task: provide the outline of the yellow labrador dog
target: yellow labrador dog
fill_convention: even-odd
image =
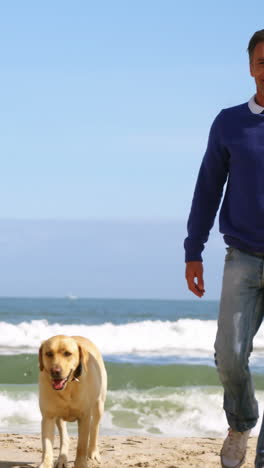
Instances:
[[[53,446],[55,423],[58,427],[60,438],[60,452],[56,467],[61,468],[66,468],[69,440],[65,421],[78,421],[78,443],[74,468],[87,468],[87,457],[100,463],[100,458],[97,446],[99,423],[103,413],[107,386],[107,376],[103,360],[99,351],[93,343],[84,337],[57,335],[43,342],[39,350],[39,365],[40,369],[39,382],[39,400],[42,417],[42,442],[43,454],[40,468],[53,468]]]

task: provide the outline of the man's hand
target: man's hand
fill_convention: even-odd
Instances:
[[[203,270],[203,263],[200,261],[191,261],[186,263],[186,272],[185,276],[187,281],[189,290],[193,292],[196,296],[201,297],[204,295],[205,289],[204,291]]]

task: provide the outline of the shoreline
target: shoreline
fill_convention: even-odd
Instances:
[[[202,438],[192,437],[177,438],[167,437],[123,436],[101,436],[99,439],[99,447],[101,455],[101,466],[93,462],[88,463],[92,467],[100,466],[103,468],[131,467],[166,468],[220,468],[220,460],[219,453],[224,439],[206,437]],[[0,433],[0,468],[37,468],[41,461],[42,452],[40,435],[26,434]],[[242,468],[250,468],[254,467],[255,450],[257,439],[256,437],[250,437],[248,444],[248,449],[245,463]],[[77,438],[76,436],[70,436],[70,447],[68,468],[73,468]],[[54,458],[58,453],[59,439],[56,435],[54,446]]]

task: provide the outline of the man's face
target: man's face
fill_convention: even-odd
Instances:
[[[263,100],[264,96],[264,42],[259,42],[256,46],[253,52],[252,59],[250,65],[250,72],[252,77],[254,77],[257,89],[257,96],[261,97]]]

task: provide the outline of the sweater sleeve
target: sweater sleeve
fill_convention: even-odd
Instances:
[[[214,223],[215,218],[221,199],[224,185],[227,179],[229,163],[229,154],[222,141],[220,127],[222,110],[214,121],[210,130],[207,148],[200,168],[192,202],[192,204],[187,226],[188,236],[184,241],[185,253],[185,261],[202,261],[201,254],[204,248],[204,245],[208,239],[210,231]]]

